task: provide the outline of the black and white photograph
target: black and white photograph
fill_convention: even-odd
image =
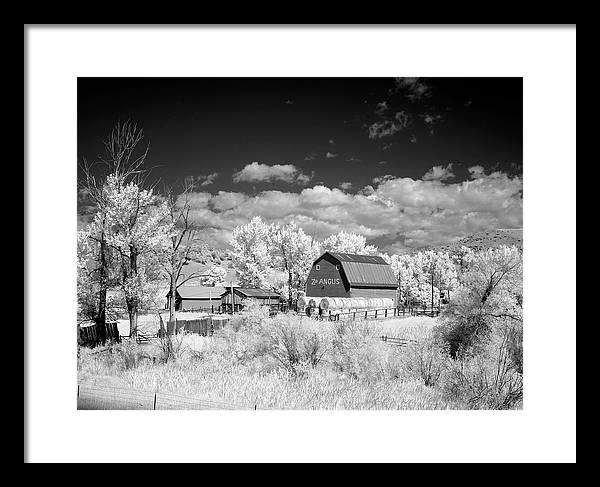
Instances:
[[[84,409],[190,408],[361,409],[520,409],[523,401],[522,78],[395,78],[78,78],[78,253],[77,257],[78,407]]]
[[[94,448],[115,461],[473,461],[574,460],[574,439],[575,231],[575,77],[574,26],[532,30],[541,40],[529,51],[519,29],[480,29],[387,28],[183,27],[59,28],[26,26],[26,245],[25,410],[26,461],[28,436],[40,430],[45,402],[66,417],[64,435],[87,445],[96,434],[97,446],[71,453],[70,461],[84,461]],[[542,37],[546,48],[563,43],[564,72],[546,86],[547,58],[539,55]],[[61,462],[72,449],[53,451],[49,436],[39,434],[28,455]],[[525,449],[547,433],[541,410],[550,418],[565,418],[545,450]],[[89,50],[58,66],[66,73],[52,75],[52,57],[27,54],[48,51],[53,44],[62,56]],[[402,64],[387,41],[403,44],[427,38]],[[428,44],[431,32],[446,40],[456,64]],[[139,36],[147,41],[133,61],[120,49]],[[452,50],[451,44],[491,51],[489,60]],[[387,429],[388,438],[361,457],[359,444],[373,444]],[[327,61],[334,51],[319,48],[330,40],[337,51],[337,72]],[[262,48],[278,38],[285,58]],[[162,450],[182,436],[178,454]],[[518,52],[535,65],[501,53]],[[553,89],[562,75],[562,100]],[[35,118],[42,101],[52,108]],[[237,437],[234,453],[222,447]],[[368,55],[365,46],[386,46]],[[275,447],[282,441],[294,443],[289,449]],[[52,90],[53,76],[62,90]],[[404,433],[408,444],[396,445]],[[137,434],[124,434],[131,424]]]

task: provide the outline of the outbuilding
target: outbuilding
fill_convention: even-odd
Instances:
[[[306,287],[306,295],[313,297],[375,298],[391,298],[395,306],[398,284],[390,265],[381,257],[377,256],[330,252],[326,252],[314,261],[308,276]]]
[[[278,309],[280,305],[281,297],[279,293],[267,289],[253,288],[249,288],[233,287],[233,298],[234,310],[237,311],[241,310],[244,305],[246,300],[255,300],[259,305],[270,306],[268,307]],[[231,311],[232,299],[232,287],[227,287],[221,295],[221,305],[225,311]]]
[[[176,289],[175,304],[175,311],[192,310],[202,310],[211,311],[220,307],[221,303],[221,295],[225,292],[225,287],[215,286],[181,286]],[[166,296],[166,310],[170,307],[171,292],[169,291]]]

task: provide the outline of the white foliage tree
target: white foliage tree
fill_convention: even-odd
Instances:
[[[172,226],[166,223],[168,209],[165,203],[156,205],[156,197],[151,190],[144,190],[133,182],[126,184],[117,175],[110,175],[107,179],[105,190],[107,196],[106,221],[109,231],[106,239],[107,243],[118,255],[118,282],[123,294],[130,322],[130,337],[137,336],[137,323],[138,311],[145,304],[144,300],[149,296],[154,296],[156,282],[159,278],[158,260],[155,256],[167,247],[172,233]]]
[[[253,218],[248,224],[239,226],[234,229],[231,243],[233,248],[231,253],[234,266],[238,275],[240,284],[246,287],[255,287],[260,288],[271,287],[273,270],[271,241],[274,230],[273,226],[264,222],[260,216]]]
[[[272,235],[271,241],[275,254],[274,262],[277,269],[281,270],[285,275],[287,279],[287,283],[282,291],[287,292],[289,305],[291,306],[293,300],[299,291],[304,289],[309,272],[313,262],[319,256],[320,250],[317,242],[301,228],[294,223],[276,227]]]
[[[322,252],[326,251],[365,255],[377,255],[378,251],[377,247],[371,245],[367,245],[365,237],[359,234],[342,231],[328,237],[319,244]]]

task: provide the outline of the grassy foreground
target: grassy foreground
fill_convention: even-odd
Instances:
[[[416,321],[410,326],[387,326],[374,322],[359,321],[348,323],[317,322],[305,317],[291,315],[269,318],[259,309],[252,309],[234,318],[228,327],[211,337],[185,334],[143,345],[128,342],[92,349],[81,348],[78,353],[78,381],[83,384],[124,387],[140,390],[154,390],[244,405],[257,404],[259,408],[291,409],[463,409],[471,407],[461,394],[447,392],[451,390],[443,381],[448,359],[432,345],[432,320]],[[402,348],[383,343],[378,339],[382,333],[419,340],[416,344]]]

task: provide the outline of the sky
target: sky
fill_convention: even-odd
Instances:
[[[233,228],[258,215],[273,223],[295,222],[318,240],[343,230],[362,234],[382,251],[401,253],[413,248],[450,243],[480,230],[522,227],[522,153],[523,147],[522,78],[78,78],[78,161],[93,161],[103,154],[103,141],[117,121],[130,120],[142,128],[149,147],[147,166],[152,168],[151,179],[174,187],[186,180],[196,182],[191,213],[198,223],[206,225],[205,238],[216,247],[227,247]],[[80,201],[78,221],[86,222],[87,206]]]

